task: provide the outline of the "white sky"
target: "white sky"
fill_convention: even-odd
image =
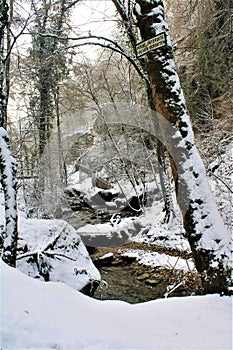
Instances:
[[[100,36],[111,37],[117,23],[116,21],[115,14],[116,12],[115,7],[111,0],[85,0],[76,5],[75,9],[72,16],[73,32],[74,35],[87,35],[90,31],[94,36],[94,34]],[[80,48],[81,51],[90,59],[97,59],[99,47],[88,45]]]
[[[86,33],[90,31],[94,34],[100,35],[109,36],[114,29],[116,25],[115,12],[115,7],[111,0],[85,0],[76,6],[74,13],[72,17],[72,21],[76,29]]]

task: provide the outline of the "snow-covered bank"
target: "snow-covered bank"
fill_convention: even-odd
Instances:
[[[193,260],[191,259],[182,259],[181,257],[177,256],[170,256],[166,254],[162,254],[155,252],[146,252],[142,250],[128,250],[127,252],[122,254],[123,256],[134,257],[136,258],[139,263],[139,264],[148,265],[154,267],[158,267],[170,269],[180,269],[186,271],[196,271]]]
[[[232,298],[215,295],[163,299],[140,304],[132,305],[119,301],[97,301],[82,294],[61,283],[45,283],[28,277],[19,271],[8,266],[1,262],[1,340],[0,347],[5,350],[10,349],[19,350],[32,349],[62,349],[66,350],[93,349],[121,349],[170,350],[181,349],[212,350],[216,349],[231,350],[231,314]]]

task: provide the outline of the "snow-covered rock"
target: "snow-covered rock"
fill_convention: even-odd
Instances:
[[[91,288],[96,288],[100,280],[100,276],[99,272],[94,265],[80,237],[74,228],[63,220],[29,219],[20,216],[19,221],[19,245],[18,249],[20,253],[17,259],[17,268],[31,277],[49,281],[63,282],[75,289],[80,290],[84,289],[88,294],[91,294]],[[89,291],[87,286],[89,286]]]
[[[110,222],[102,224],[96,224],[94,225],[88,224],[78,229],[77,231],[80,235],[85,245],[93,247],[111,247],[120,246],[139,233],[141,228],[140,224],[137,221],[130,218],[124,218],[118,223],[113,224]]]

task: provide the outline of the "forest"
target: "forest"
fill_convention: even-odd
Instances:
[[[232,345],[232,112],[233,4],[230,0],[0,0],[0,234],[1,270],[0,275],[1,313],[0,349],[111,349],[172,350],[177,349],[230,350]]]

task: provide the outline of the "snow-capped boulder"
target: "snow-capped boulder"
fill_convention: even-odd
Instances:
[[[19,224],[19,252],[17,260],[17,268],[29,276],[47,281],[62,282],[77,290],[82,291],[86,294],[93,294],[100,281],[100,276],[99,272],[94,265],[79,235],[73,227],[63,220],[27,219],[20,215]]]
[[[83,241],[86,246],[95,247],[113,247],[120,246],[126,243],[130,239],[135,236],[139,233],[141,229],[141,225],[136,220],[129,218],[124,218],[124,219],[114,222],[111,219],[108,223],[98,224],[92,225],[88,224],[82,227],[78,228],[77,232],[79,233]]]

